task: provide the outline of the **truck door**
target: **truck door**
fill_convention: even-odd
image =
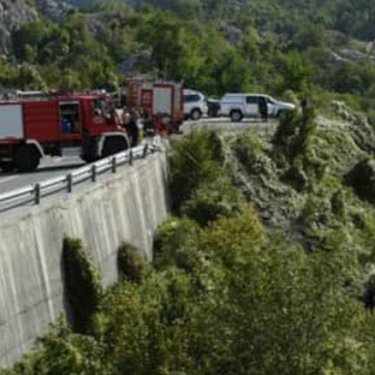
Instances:
[[[77,101],[65,101],[59,103],[59,115],[60,133],[62,140],[73,140],[80,139],[82,131],[82,119],[79,102]]]
[[[247,96],[246,99],[245,110],[245,114],[250,117],[258,117],[259,115],[259,110],[258,97],[256,96]]]
[[[274,99],[270,97],[267,97],[268,114],[271,116],[275,116],[277,115],[277,111],[276,104]]]
[[[173,103],[173,87],[169,85],[161,86],[163,85],[154,85],[153,104],[153,115],[164,115],[172,117]]]

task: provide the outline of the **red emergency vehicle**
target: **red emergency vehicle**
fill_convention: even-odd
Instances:
[[[172,82],[153,82],[141,79],[132,79],[128,85],[128,106],[131,108],[138,108],[142,110],[145,121],[150,123],[152,127],[158,134],[167,135],[178,131],[184,120],[183,105],[183,88],[181,84]]]
[[[23,172],[33,171],[38,167],[40,160],[44,155],[59,156],[78,154],[84,160],[88,162],[107,156],[128,148],[129,144],[126,132],[122,126],[110,99],[106,95],[90,94],[70,94],[62,96],[51,96],[47,98],[39,99],[10,100],[0,101],[0,167],[4,170],[11,170],[16,169]]]

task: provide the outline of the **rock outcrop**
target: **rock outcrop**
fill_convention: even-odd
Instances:
[[[12,32],[18,29],[25,24],[37,20],[41,14],[49,18],[55,22],[61,22],[65,16],[73,7],[63,1],[49,0],[34,0],[35,7],[29,1],[23,0],[0,0],[0,54],[7,55],[12,51],[11,38]]]
[[[34,20],[38,18],[38,13],[36,9],[27,4],[25,0],[0,0],[0,54],[8,54],[11,47],[10,41],[11,33],[26,23]]]
[[[56,22],[61,22],[65,17],[68,12],[74,8],[70,5],[63,1],[47,0],[35,0],[36,6],[38,11],[52,20]]]

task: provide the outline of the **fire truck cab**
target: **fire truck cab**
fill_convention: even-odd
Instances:
[[[73,155],[79,155],[84,160],[88,162],[128,149],[129,143],[127,135],[121,124],[110,99],[106,95],[86,94],[72,94],[68,95],[37,99],[11,100],[0,101],[0,168],[8,171],[16,169],[22,172],[29,172],[35,170],[38,166],[41,158],[46,155],[56,156]]]

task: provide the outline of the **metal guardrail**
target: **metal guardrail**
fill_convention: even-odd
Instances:
[[[41,203],[42,198],[64,191],[71,193],[76,185],[89,181],[96,182],[98,176],[109,172],[116,173],[119,167],[123,165],[132,165],[135,159],[146,158],[149,153],[161,150],[160,146],[147,143],[128,150],[100,160],[92,164],[85,166],[65,175],[57,177],[32,185],[27,186],[7,193],[0,194],[0,212],[7,211],[17,207],[33,204],[37,205]]]

